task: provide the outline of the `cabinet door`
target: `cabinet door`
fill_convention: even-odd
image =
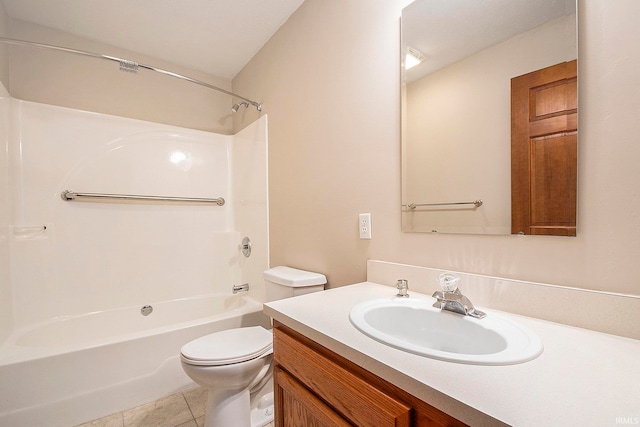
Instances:
[[[354,425],[360,427],[409,427],[411,419],[411,407],[399,400],[382,391],[328,356],[302,343],[291,336],[276,329],[274,337],[274,357],[277,366],[279,366],[317,396],[321,401],[325,402],[337,413]],[[306,424],[299,424],[295,427],[306,426]]]
[[[276,412],[278,419],[276,425],[283,427],[349,427],[352,425],[347,422],[338,414],[320,400],[292,377],[276,367],[275,375],[277,387],[275,391],[277,396],[276,401],[277,408]]]

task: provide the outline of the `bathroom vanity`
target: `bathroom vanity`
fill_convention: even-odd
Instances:
[[[464,424],[335,353],[276,321],[274,325],[274,362],[275,414],[279,426],[348,426],[355,425],[376,427],[443,426],[464,426]]]
[[[358,331],[349,320],[349,311],[357,304],[376,298],[393,298],[397,290],[390,286],[366,282],[265,304],[264,312],[274,319],[274,374],[276,389],[276,426],[285,427],[290,425],[319,426],[334,425],[385,426],[464,425],[483,426],[512,425],[525,426],[590,425],[614,425],[621,419],[640,417],[640,388],[637,383],[640,373],[637,355],[640,350],[640,341],[493,310],[486,310],[488,315],[497,314],[519,323],[535,332],[544,344],[544,353],[529,362],[499,366],[483,366],[438,360],[402,351],[379,342]]]

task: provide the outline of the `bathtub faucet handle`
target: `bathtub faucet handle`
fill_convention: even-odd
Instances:
[[[235,294],[239,292],[242,292],[249,291],[249,284],[247,283],[239,285],[234,285],[232,289],[232,292]]]
[[[245,257],[250,257],[252,248],[251,243],[249,237],[244,237],[240,246],[239,247],[242,253]]]

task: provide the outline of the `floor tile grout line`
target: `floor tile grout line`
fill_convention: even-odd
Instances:
[[[192,417],[195,423],[196,419],[196,418],[193,410],[191,406],[192,406],[189,402],[185,393],[186,392],[182,392],[182,395],[186,402]]]
[[[191,415],[193,422],[197,425],[196,419],[188,399],[187,398],[185,394],[185,392],[181,392],[181,394],[187,406]]]

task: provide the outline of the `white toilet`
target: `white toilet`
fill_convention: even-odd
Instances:
[[[261,427],[273,420],[273,392],[271,378],[271,365],[273,349],[271,331],[259,326],[230,329],[218,332],[198,338],[184,345],[181,350],[181,360],[184,371],[196,383],[208,389],[205,422],[205,427]],[[265,271],[264,276],[267,289],[267,299],[271,301],[323,290],[327,278],[321,274],[280,266]],[[251,407],[259,407],[262,415],[252,417]],[[266,389],[262,394],[251,392]]]

